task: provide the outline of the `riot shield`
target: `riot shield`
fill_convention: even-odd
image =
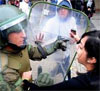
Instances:
[[[59,37],[66,38],[64,39],[70,40],[66,43],[67,47],[66,51],[58,50],[54,53],[41,61],[31,61],[31,65],[33,70],[32,72],[33,80],[35,80],[40,73],[49,73],[50,75],[54,80],[54,84],[64,81],[67,76],[66,76],[68,72],[73,60],[74,60],[76,51],[76,47],[75,49],[76,44],[72,37],[71,38],[70,33],[71,31],[78,34],[81,37],[82,34],[87,31],[89,25],[89,21],[87,16],[82,12],[77,10],[68,8],[69,7],[60,6],[46,2],[38,2],[34,4],[33,4],[30,11],[29,17],[29,21],[31,26],[32,34],[27,36],[30,36],[30,39],[28,40],[29,44],[31,44],[35,46],[34,42],[36,41],[36,36],[39,36],[37,35],[42,34],[43,36],[43,38],[41,42],[41,45],[44,46],[47,44],[48,44],[55,40]],[[61,12],[60,10],[66,10],[65,13],[63,11]]]

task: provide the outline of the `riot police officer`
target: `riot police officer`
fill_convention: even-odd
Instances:
[[[45,45],[47,46],[43,47],[40,45],[36,47],[32,47],[34,46],[28,44],[30,41],[28,39],[27,35],[31,35],[28,33],[32,33],[31,30],[27,29],[31,26],[29,26],[26,14],[24,13],[20,10],[14,6],[8,5],[1,5],[0,8],[0,42],[0,91],[8,91],[15,90],[22,91],[22,76],[23,72],[29,71],[31,68],[30,69],[30,64],[29,59],[35,60],[36,59],[42,60],[40,59],[45,58],[52,53],[58,49],[63,49],[67,47],[63,46],[64,41],[60,40],[56,40],[55,42],[50,44],[51,45]],[[29,42],[27,42],[28,40]]]

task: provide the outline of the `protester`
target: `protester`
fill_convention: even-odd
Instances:
[[[84,3],[83,0],[71,0],[72,6],[73,8],[79,10],[79,11],[83,11],[83,9],[84,5],[83,7]],[[81,15],[82,14],[78,13],[74,15],[78,17],[77,20],[77,22],[75,22],[79,25],[80,25],[80,21]]]
[[[19,8],[20,4],[20,0],[15,0],[15,6]]]
[[[86,0],[84,3],[84,9],[83,10],[90,20],[91,16],[92,18],[95,12],[95,1],[93,0]]]
[[[0,5],[5,4],[5,0],[0,0]]]

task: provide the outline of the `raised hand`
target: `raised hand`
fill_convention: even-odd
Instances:
[[[42,33],[38,33],[40,34],[36,35],[36,39],[35,42],[38,43],[42,43],[43,42],[44,34]]]

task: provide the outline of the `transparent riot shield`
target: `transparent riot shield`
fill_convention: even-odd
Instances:
[[[41,35],[43,38],[40,43],[43,46],[50,43],[54,41],[58,38],[64,38],[68,40],[67,44],[66,42],[67,47],[66,51],[58,50],[56,52],[49,56],[47,58],[40,61],[31,61],[31,65],[33,70],[32,72],[33,80],[37,79],[37,76],[41,73],[49,73],[50,75],[54,80],[54,84],[61,82],[66,78],[67,80],[67,74],[75,57],[76,50],[75,46],[76,44],[74,40],[71,36],[70,33],[71,31],[75,33],[76,35],[76,33],[81,37],[82,34],[87,31],[89,25],[89,21],[86,15],[80,11],[72,9],[66,8],[68,7],[60,6],[56,5],[45,2],[38,2],[34,4],[33,4],[30,11],[29,17],[29,21],[31,26],[32,34],[27,36],[30,36],[30,39],[28,40],[29,44],[36,45],[34,42],[37,41],[36,37],[38,37],[38,39]],[[33,35],[35,36],[32,36]]]

